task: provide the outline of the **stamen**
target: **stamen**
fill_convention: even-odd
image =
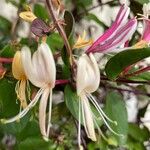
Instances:
[[[81,105],[80,107],[81,103],[81,99],[79,99],[79,107],[78,105],[79,109],[79,114],[78,118],[79,116],[78,121],[79,119],[78,126],[78,145],[80,149],[81,143]]]
[[[30,109],[35,106],[38,101],[40,97],[43,92],[43,89],[40,89],[36,95],[35,97],[30,103],[24,110],[14,117],[9,119],[1,119],[0,122],[2,122],[4,124],[10,123],[22,118],[23,117],[27,114]]]
[[[108,141],[107,137],[104,135],[97,123],[95,119],[92,120],[94,120],[94,124],[95,124],[97,128],[99,133],[106,142]],[[96,117],[93,113],[94,118],[96,118]]]
[[[124,136],[123,134],[119,134],[115,132],[109,125],[108,122],[106,120],[107,119],[109,121],[115,124],[115,125],[117,125],[117,122],[116,121],[113,121],[109,118],[106,115],[99,106],[96,105],[97,104],[97,101],[95,105],[95,102],[94,102],[95,100],[92,98],[92,96],[89,94],[87,95],[88,97],[91,100],[92,104],[95,106],[101,117],[101,116],[105,124],[111,132],[114,133],[115,135],[117,135],[117,136],[122,136],[122,137]],[[104,117],[106,117],[104,118]],[[107,118],[105,119],[105,118]]]
[[[47,133],[47,137],[49,137],[50,129],[52,125],[51,122],[51,118],[52,104],[52,89],[50,90],[49,101],[49,109],[48,118],[48,122]]]
[[[92,101],[94,105],[106,119],[112,123],[115,123],[113,124],[117,125],[117,122],[110,119],[103,111],[97,102],[91,94],[87,94],[88,97],[91,98]]]

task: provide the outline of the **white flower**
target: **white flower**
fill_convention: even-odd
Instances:
[[[78,135],[78,141],[79,147],[81,146],[80,133],[81,128],[80,126],[81,122],[81,118],[82,118],[84,127],[87,135],[91,140],[96,141],[95,126],[96,126],[100,134],[106,139],[102,133],[96,121],[96,117],[92,111],[90,106],[90,102],[91,102],[98,112],[100,116],[103,120],[106,125],[109,129],[111,131],[115,134],[117,134],[117,133],[113,131],[110,127],[107,122],[107,120],[111,122],[116,124],[117,123],[108,118],[104,112],[102,110],[97,102],[91,94],[92,93],[96,91],[98,89],[100,81],[100,73],[97,62],[96,61],[92,53],[90,53],[89,56],[85,54],[80,57],[78,61],[77,68],[77,79],[76,77],[77,82],[76,84],[77,90],[77,94],[79,97],[80,98],[79,103],[79,116]],[[82,112],[82,116],[81,114]]]
[[[44,139],[48,139],[49,135],[50,128],[51,124],[51,117],[52,97],[52,90],[54,87],[55,86],[56,70],[54,59],[51,51],[49,47],[46,43],[42,43],[38,48],[39,49],[35,52],[34,53],[32,57],[31,56],[31,52],[29,48],[27,47],[23,47],[21,51],[21,56],[24,69],[26,75],[32,84],[40,88],[40,90],[39,90],[34,98],[26,108],[16,116],[15,117],[8,120],[3,120],[4,123],[7,123],[12,122],[18,119],[23,117],[38,101],[40,98],[39,112],[39,123],[41,132],[44,138]],[[48,99],[49,101],[49,106],[48,121],[48,125],[46,125],[46,111],[48,103]]]

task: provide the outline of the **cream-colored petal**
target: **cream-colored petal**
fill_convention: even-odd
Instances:
[[[95,91],[96,91],[99,85],[100,79],[100,73],[97,62],[96,61],[93,55],[91,53],[90,56],[88,56],[84,54],[84,55],[81,56],[78,61],[77,68],[77,90],[78,96],[82,91],[86,91],[87,93],[91,93]]]
[[[26,75],[28,79],[29,79],[31,83],[38,87],[42,87],[43,86],[43,82],[39,81],[38,75],[36,71],[35,70],[34,66],[31,59],[31,53],[29,48],[27,47],[23,47],[21,51],[21,55],[22,61]]]
[[[39,110],[39,121],[40,129],[44,139],[49,138],[47,137],[46,122],[46,110],[48,102],[48,98],[50,93],[50,89],[48,88],[46,88],[43,93],[40,101]]]
[[[47,75],[45,77],[46,82],[53,88],[55,86],[56,74],[56,68],[54,59],[51,51],[49,47],[46,43],[42,43],[39,48],[38,51],[39,49],[41,56],[42,54],[43,60],[43,64],[44,62],[43,66],[45,70]]]
[[[89,138],[93,141],[96,141],[96,138],[94,126],[94,122],[93,118],[92,113],[89,102],[85,94],[83,93],[84,94],[80,95],[81,97],[82,111],[82,113],[83,121],[86,133],[88,137]]]
[[[21,80],[26,78],[25,72],[23,66],[21,59],[21,52],[19,51],[17,51],[14,56],[12,64],[12,71],[14,78],[18,79],[16,80]]]

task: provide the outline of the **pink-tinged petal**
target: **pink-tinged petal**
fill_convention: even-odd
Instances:
[[[97,39],[87,51],[91,51],[90,50],[95,48],[96,46],[102,42],[106,41],[107,40],[113,36],[122,26],[123,25],[127,22],[127,19],[130,11],[129,7],[125,6],[127,5],[122,5],[119,11],[115,21],[114,22],[110,28],[101,36]]]
[[[137,21],[134,17],[134,19],[128,20],[130,21],[121,28],[116,33],[113,37],[105,42],[105,43],[97,45],[93,50],[92,48],[89,52],[88,50],[88,53],[93,52],[91,53],[99,52],[103,52],[103,53],[114,50],[119,47],[123,44],[125,44],[125,42],[131,38],[135,31],[137,26]]]
[[[143,20],[144,24],[144,28],[143,32],[142,39],[143,40],[147,42],[150,42],[150,20],[149,19],[145,19]]]

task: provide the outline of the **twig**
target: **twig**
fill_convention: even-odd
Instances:
[[[13,59],[14,58],[4,58],[0,57],[0,63],[12,63]]]
[[[105,85],[106,87],[106,88],[120,91],[132,93],[139,95],[145,95],[149,97],[150,97],[150,93],[142,92],[138,90],[132,90],[121,88],[110,86]]]
[[[101,80],[112,82],[122,83],[126,83],[139,84],[150,84],[150,82],[148,81],[139,81],[129,80],[124,78],[120,78],[116,80],[111,80],[104,76],[101,76]]]
[[[46,1],[48,8],[50,14],[54,23],[55,24],[58,31],[63,39],[65,45],[67,50],[68,55],[70,59],[70,63],[72,66],[73,63],[72,50],[66,35],[66,33],[65,33],[63,28],[61,24],[60,25],[54,13],[52,2],[51,0],[46,0]]]

